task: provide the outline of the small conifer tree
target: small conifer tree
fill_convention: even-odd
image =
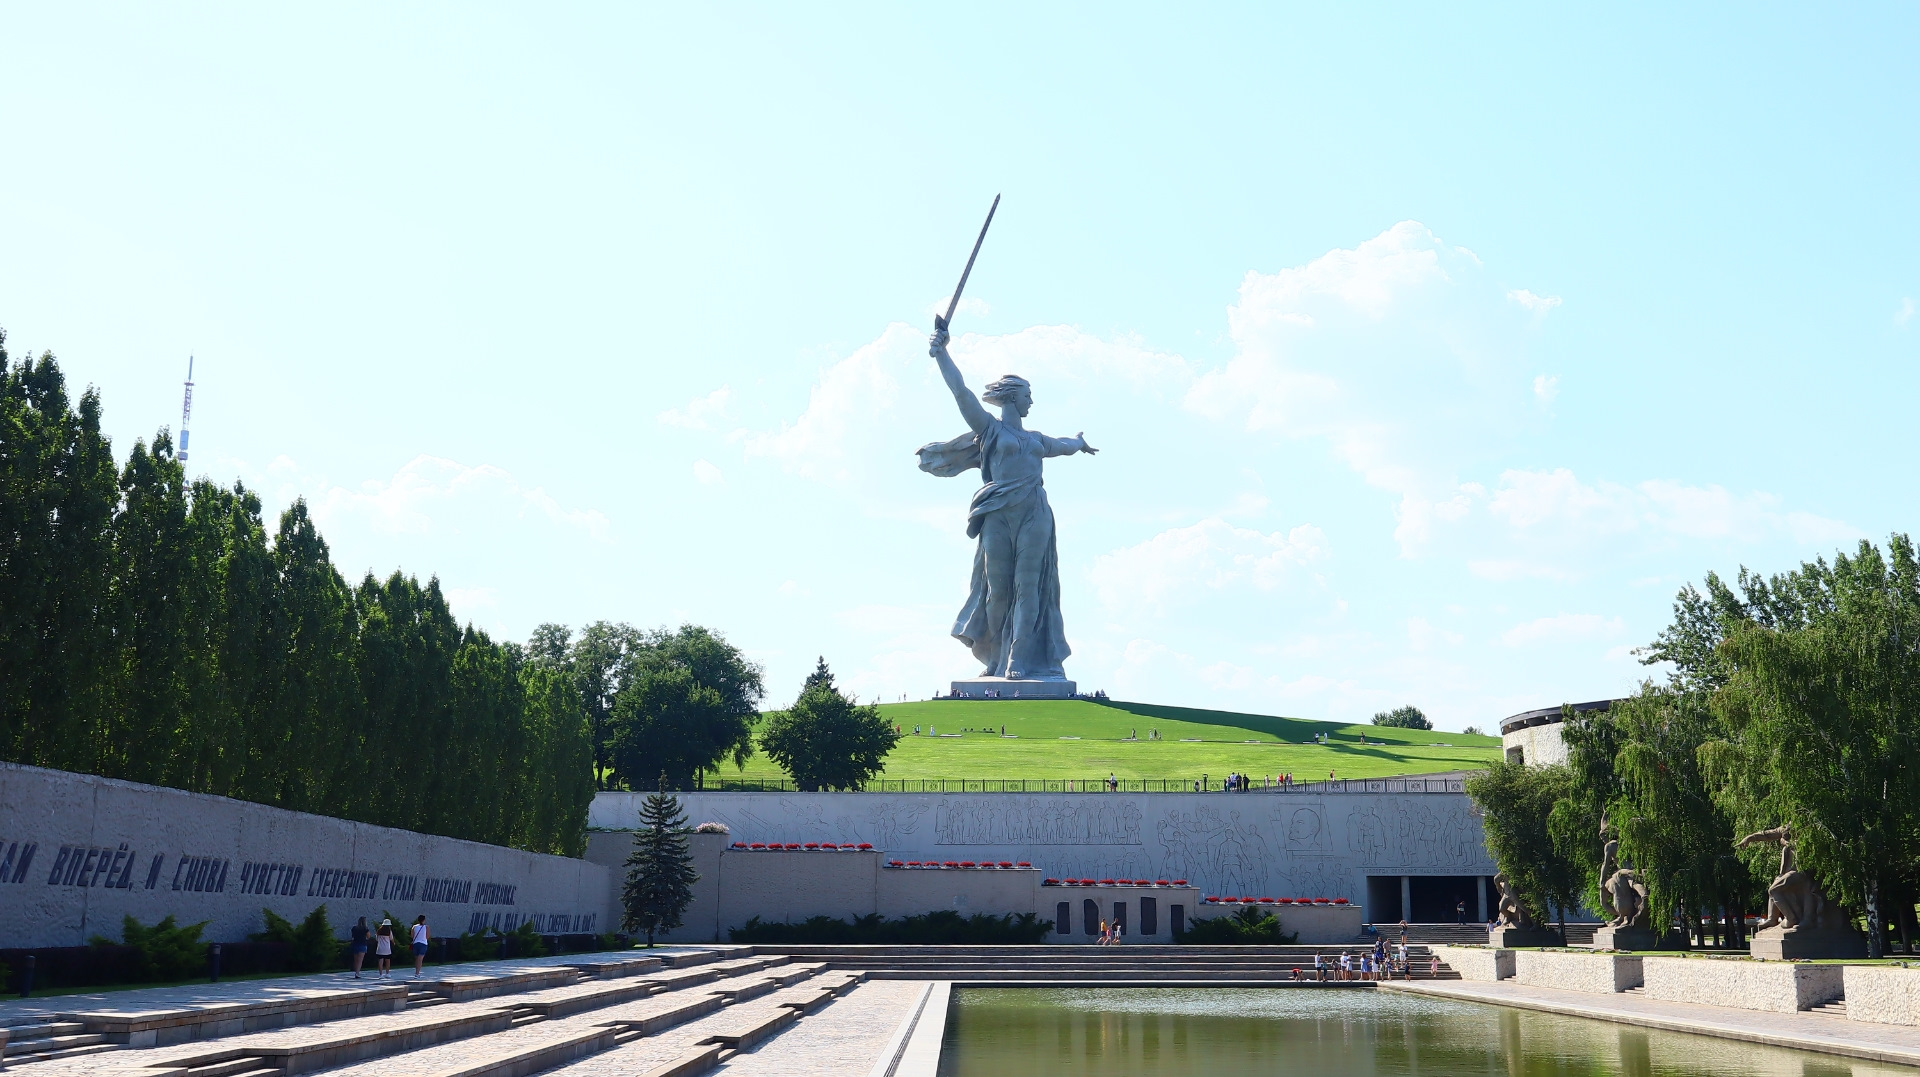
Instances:
[[[679,927],[685,910],[692,900],[692,886],[701,877],[692,866],[686,830],[687,821],[677,798],[666,792],[666,776],[662,772],[659,791],[646,797],[641,809],[632,851],[625,862],[628,872],[623,892],[623,928],[630,932],[645,931],[649,949],[654,946],[656,933]]]

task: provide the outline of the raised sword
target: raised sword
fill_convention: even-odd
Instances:
[[[948,329],[970,274],[971,270],[1000,201],[1000,195],[997,193],[970,254],[958,284],[952,296],[945,317],[936,319],[937,328]]]

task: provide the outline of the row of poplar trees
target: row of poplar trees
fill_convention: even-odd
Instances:
[[[162,785],[350,819],[564,855],[580,855],[594,782],[592,734],[582,681],[561,629],[559,652],[499,643],[455,620],[438,585],[401,574],[346,583],[302,502],[285,510],[269,533],[256,493],[187,479],[166,431],[115,463],[92,389],[73,400],[51,355],[11,362],[0,337],[0,759]]]
[[[1761,914],[1780,860],[1777,846],[1733,847],[1742,836],[1784,825],[1791,827],[1797,862],[1867,933],[1872,956],[1879,956],[1895,937],[1913,953],[1920,888],[1920,665],[1920,561],[1908,536],[1894,534],[1883,548],[1863,541],[1855,551],[1767,577],[1741,569],[1732,585],[1715,575],[1678,593],[1672,623],[1640,657],[1672,667],[1667,683],[1644,682],[1637,693],[1602,710],[1563,713],[1569,763],[1546,767],[1502,763],[1467,784],[1484,813],[1490,849],[1537,915],[1582,904],[1598,910],[1602,820],[1620,841],[1619,854],[1645,878],[1655,925],[1682,924],[1700,944],[1740,945],[1743,913]]]

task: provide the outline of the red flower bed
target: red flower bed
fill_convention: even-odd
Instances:
[[[944,868],[956,868],[960,866],[958,862],[952,861],[942,861],[940,866]]]
[[[1158,879],[1154,881],[1154,885],[1159,886],[1164,886],[1169,885],[1169,881],[1165,879]]]
[[[763,850],[767,847],[765,844],[756,842],[751,844],[750,849]]]
[[[1096,885],[1095,880],[1088,878],[1083,878],[1079,880],[1079,885],[1088,886]]]
[[[805,849],[811,850],[820,848],[820,844],[815,842],[809,842],[801,846]]]
[[[1311,900],[1313,904],[1328,904],[1330,903],[1328,899],[1323,897],[1317,897]]]
[[[788,850],[798,850],[803,847],[797,843],[786,843],[784,848]]]
[[[958,866],[968,868],[976,867],[976,862],[968,860],[969,861],[960,861]]]
[[[748,847],[746,843],[738,842],[733,842],[730,847],[736,849],[743,849]]]
[[[1334,898],[1331,904],[1340,905],[1345,905],[1349,903],[1347,899],[1343,898]]]
[[[901,867],[905,866],[903,862],[898,860],[890,860],[887,866],[894,867]]]
[[[870,843],[862,842],[857,845],[858,850],[871,850],[874,846]]]
[[[908,861],[906,866],[913,867],[918,867],[922,866],[922,861]]]
[[[1003,861],[999,861],[996,866],[1000,868],[1011,868],[1014,866],[1013,862]]]
[[[1031,862],[1021,861],[1016,863],[1019,868],[1031,868],[1032,866]]]
[[[1061,880],[1053,878],[1048,878],[1043,880],[1042,886],[1056,886],[1061,884]]]
[[[1100,885],[1107,886],[1111,886],[1116,884],[1116,880],[1111,878],[1107,878],[1099,880]]]
[[[1295,899],[1289,898],[1279,898],[1276,903],[1283,904],[1292,904]]]
[[[1179,886],[1184,886],[1188,885],[1188,881],[1185,879],[1175,879],[1172,885]]]

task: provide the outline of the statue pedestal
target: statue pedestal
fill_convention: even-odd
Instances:
[[[1604,926],[1595,931],[1593,947],[1597,950],[1644,951],[1659,949],[1659,938],[1653,930],[1646,928]]]
[[[1857,959],[1867,957],[1867,944],[1864,935],[1849,926],[1812,928],[1801,926],[1790,929],[1779,927],[1768,928],[1755,933],[1750,942],[1750,952],[1753,957],[1776,960],[1817,959]]]
[[[1053,700],[1074,698],[1077,692],[1076,682],[1069,680],[1012,679],[997,677],[980,677],[950,682],[953,696],[974,699],[994,698],[1003,699],[1040,699]]]
[[[1505,948],[1556,947],[1563,944],[1558,931],[1547,928],[1524,928],[1503,926],[1489,929],[1489,946],[1498,949]]]

